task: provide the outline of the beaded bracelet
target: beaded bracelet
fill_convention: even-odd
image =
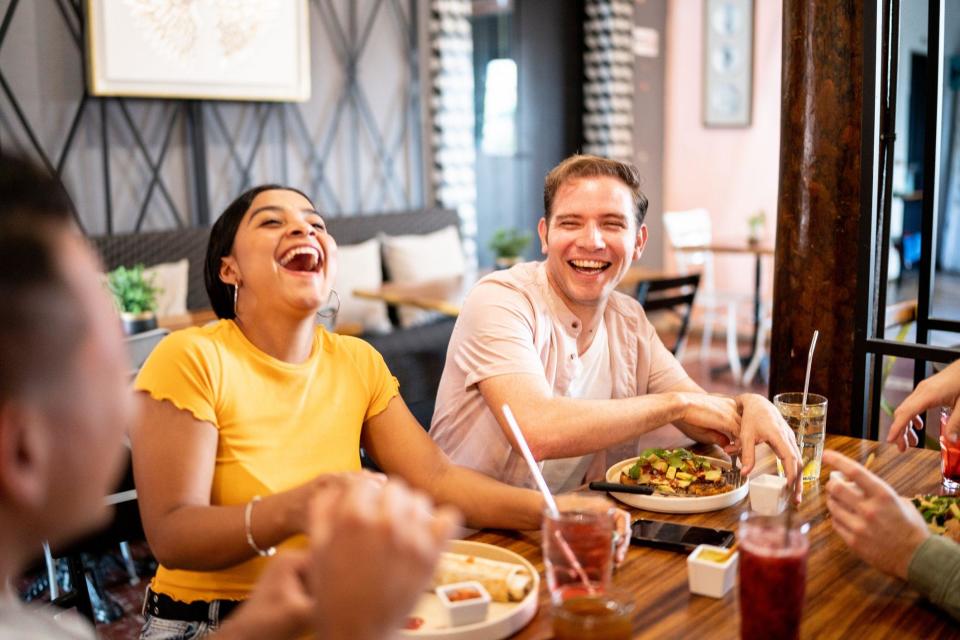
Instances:
[[[256,543],[252,534],[252,526],[251,522],[253,505],[261,499],[259,495],[255,495],[245,506],[244,516],[244,520],[246,540],[249,546],[261,557],[268,557],[276,555],[276,547],[272,546],[266,549],[261,549]]]

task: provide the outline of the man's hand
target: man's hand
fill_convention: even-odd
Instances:
[[[777,409],[765,398],[757,394],[743,394],[737,398],[742,407],[740,433],[741,455],[741,473],[745,475],[750,473],[754,467],[756,459],[755,448],[758,443],[767,443],[781,461],[788,481],[788,487],[792,487],[795,502],[799,503],[802,496],[802,462],[801,455],[794,432],[788,426]]]
[[[674,424],[686,435],[699,442],[726,446],[738,437],[741,429],[741,423],[736,401],[726,396],[695,392],[675,392],[676,397],[683,405],[680,421]]]
[[[871,565],[884,572],[906,580],[910,562],[916,550],[931,535],[923,518],[908,500],[897,495],[891,487],[862,466],[837,452],[828,450],[823,453],[823,462],[841,471],[846,480],[831,479],[827,485],[827,506],[832,516],[833,528],[855,554]]]
[[[442,548],[460,521],[460,515],[445,506],[435,511],[425,495],[412,491],[397,481],[391,479],[381,491],[370,483],[351,483],[341,490],[319,491],[311,506],[311,558],[309,584],[317,599],[313,614],[318,637],[329,639],[371,640],[388,637],[401,626],[404,618],[428,584]]]
[[[215,636],[219,639],[274,638],[280,640],[302,637],[310,628],[315,603],[307,588],[306,577],[308,554],[304,551],[290,551],[282,553],[271,560],[248,599],[226,622]]]
[[[918,443],[918,437],[915,430],[923,427],[922,414],[929,408],[940,406],[948,406],[953,408],[952,414],[942,434],[955,443],[960,437],[960,359],[939,373],[920,382],[915,389],[895,410],[887,441],[896,444],[900,452]]]

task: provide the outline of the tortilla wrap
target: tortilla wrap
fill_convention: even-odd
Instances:
[[[526,567],[519,564],[492,560],[475,556],[444,552],[441,557],[434,574],[432,588],[443,585],[466,581],[478,581],[488,592],[494,602],[514,602],[522,600],[532,587],[533,581]]]

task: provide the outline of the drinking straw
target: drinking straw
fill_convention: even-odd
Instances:
[[[514,416],[509,406],[505,403],[502,407],[503,414],[533,477],[545,501],[551,517],[559,518],[560,514],[557,504],[548,487],[539,467],[534,458]],[[596,595],[596,591],[591,584],[583,568],[564,538],[560,530],[555,530],[554,535],[559,546],[564,555],[587,590],[589,595]]]
[[[813,335],[808,354],[808,359],[805,376],[804,390],[803,393],[801,411],[801,421],[805,415],[808,393],[812,362],[813,357],[819,333],[819,331],[815,330]]]
[[[812,339],[809,349],[801,407],[800,422],[800,438],[802,439],[806,429],[806,409],[812,363],[814,353],[819,333],[819,330],[815,330]],[[789,538],[791,523],[792,503],[786,510],[786,519],[784,535],[784,547],[788,548],[790,543]],[[802,482],[803,467],[805,468],[805,462],[801,460],[802,466],[801,475],[797,480]]]

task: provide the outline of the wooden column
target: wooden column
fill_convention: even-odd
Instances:
[[[823,394],[829,399],[827,428],[830,433],[860,435],[859,427],[850,425],[854,356],[855,307],[858,257],[863,248],[858,245],[858,227],[860,218],[863,19],[861,0],[836,0],[826,3],[809,0],[783,0],[783,50],[780,161],[770,392],[802,391],[808,350],[814,329],[820,330],[809,391]]]

